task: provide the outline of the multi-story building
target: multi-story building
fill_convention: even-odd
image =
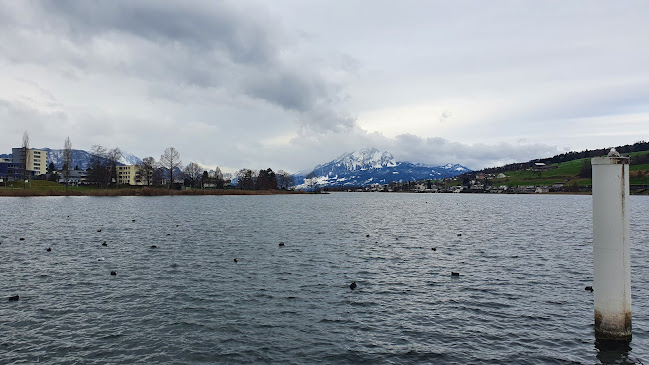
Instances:
[[[146,183],[141,179],[138,165],[127,165],[123,166],[116,166],[117,170],[117,184],[139,185],[143,185]]]
[[[18,164],[26,169],[28,174],[36,176],[46,174],[47,170],[47,151],[34,149],[12,148],[12,164]]]
[[[87,171],[81,170],[70,170],[67,179],[67,184],[72,185],[78,186],[79,185],[87,184],[87,175],[88,175]],[[66,181],[65,177],[62,172],[59,176],[59,183],[65,183]]]
[[[0,158],[0,179],[7,181],[13,181],[20,180],[21,176],[21,171],[20,164],[13,163],[11,159]]]

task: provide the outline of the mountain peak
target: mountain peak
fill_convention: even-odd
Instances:
[[[471,170],[460,165],[451,163],[441,166],[433,166],[425,164],[418,164],[407,162],[398,162],[391,153],[370,147],[366,147],[354,152],[346,153],[327,163],[316,166],[312,173],[321,186],[365,186],[377,183],[386,184],[395,181],[412,181],[424,179],[439,179],[458,175]]]
[[[347,170],[354,171],[359,170],[378,169],[386,167],[394,167],[397,163],[392,154],[386,151],[382,152],[375,148],[367,147],[354,152],[344,154],[328,164],[332,163],[338,166],[344,166]],[[321,164],[319,167],[323,167]]]

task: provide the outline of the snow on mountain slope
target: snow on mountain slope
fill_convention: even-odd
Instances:
[[[316,178],[318,186],[365,186],[375,184],[385,184],[395,181],[412,181],[426,179],[437,179],[456,176],[469,171],[466,167],[458,164],[447,164],[443,166],[435,166],[405,162],[399,162],[387,151],[382,152],[375,148],[365,148],[358,151],[344,154],[332,161],[316,166],[308,176]],[[306,184],[299,184],[298,187],[306,187]],[[299,178],[298,182],[303,181]]]
[[[71,154],[72,168],[78,167],[84,170],[88,168],[93,155],[86,151],[73,149]],[[48,151],[48,163],[53,162],[56,169],[61,169],[63,166],[63,149],[54,149],[44,148],[42,149]],[[134,155],[127,152],[122,152],[122,156],[118,162],[118,164],[125,165],[133,165],[141,163],[141,159]]]

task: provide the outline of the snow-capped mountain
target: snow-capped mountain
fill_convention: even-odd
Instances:
[[[89,167],[92,156],[92,154],[86,151],[73,149],[71,155],[72,164],[71,165],[72,168],[76,167],[85,170]],[[62,169],[63,165],[63,149],[54,149],[44,148],[42,149],[48,151],[48,163],[53,162],[56,169]],[[133,165],[141,163],[141,159],[134,155],[123,151],[122,156],[118,162],[121,165]]]
[[[425,179],[440,179],[446,177],[453,177],[472,170],[458,164],[447,164],[443,166],[435,166],[419,163],[399,162],[387,151],[382,152],[375,148],[365,148],[358,151],[344,154],[333,161],[315,167],[309,177],[316,177],[318,186],[366,186],[374,184],[387,184],[391,182],[406,181],[413,181]]]

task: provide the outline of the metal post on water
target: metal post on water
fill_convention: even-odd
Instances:
[[[631,282],[630,260],[629,187],[629,157],[621,157],[618,152],[612,148],[607,157],[592,158],[593,236],[593,250],[594,268],[593,273],[595,336],[599,341],[630,341],[632,337]]]

